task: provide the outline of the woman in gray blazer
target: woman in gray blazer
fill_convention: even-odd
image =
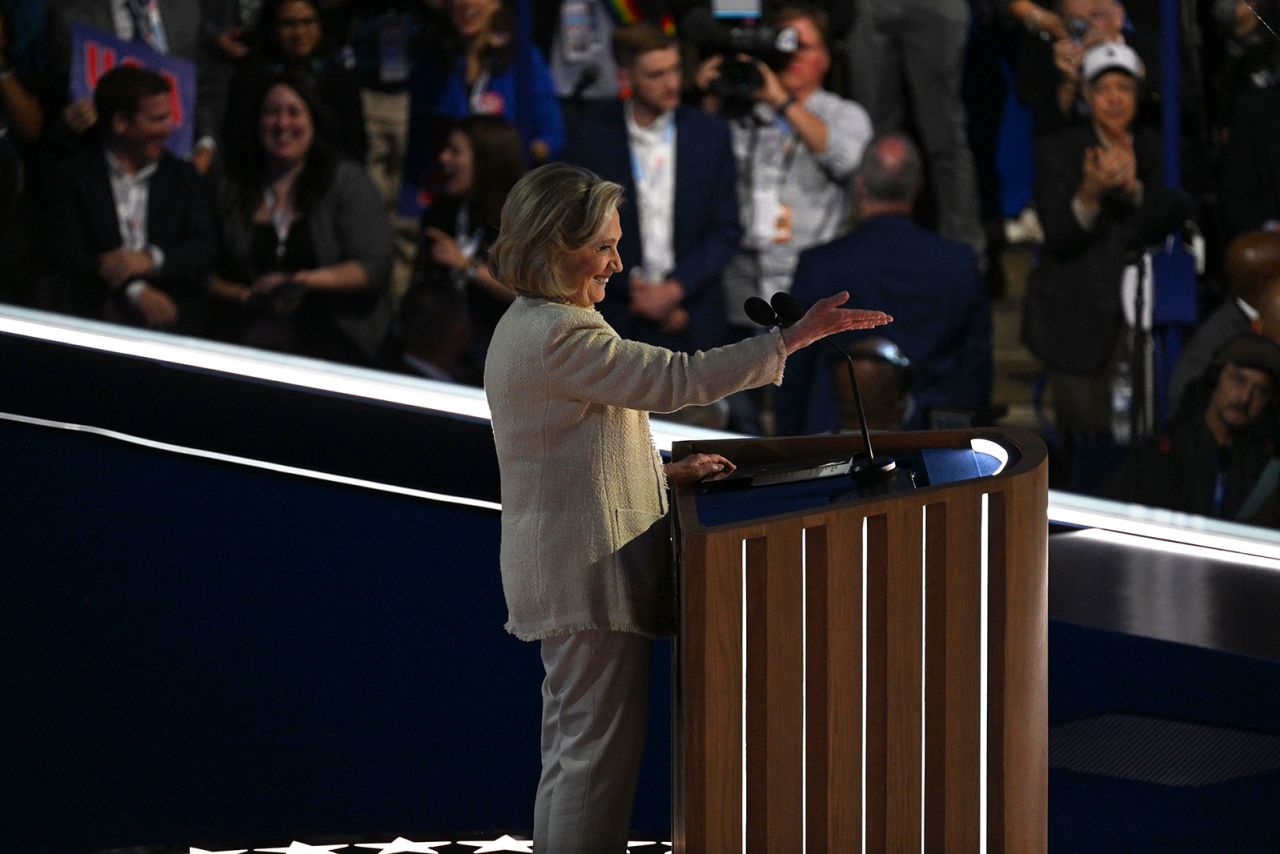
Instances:
[[[509,616],[507,629],[521,639],[540,641],[546,677],[543,684],[542,773],[535,804],[534,850],[562,854],[624,852],[644,734],[651,637],[675,633],[674,582],[667,525],[667,485],[729,474],[734,464],[719,455],[698,454],[665,466],[653,446],[647,414],[712,402],[736,391],[781,381],[786,355],[827,335],[889,322],[882,312],[842,309],[847,292],[821,301],[791,328],[692,355],[621,339],[596,310],[611,277],[623,269],[618,256],[620,187],[578,167],[555,163],[529,172],[512,190],[502,211],[501,232],[490,253],[491,272],[520,295],[497,324],[486,362],[485,381],[501,474],[502,510],[501,572]]]

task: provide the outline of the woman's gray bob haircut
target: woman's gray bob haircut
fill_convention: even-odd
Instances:
[[[519,180],[509,192],[501,213],[500,233],[489,253],[490,270],[497,279],[521,294],[561,301],[571,298],[578,285],[567,281],[563,273],[566,259],[571,252],[587,245],[603,230],[613,212],[622,202],[623,190],[620,185],[604,180],[586,168],[560,163],[553,163],[532,170]]]

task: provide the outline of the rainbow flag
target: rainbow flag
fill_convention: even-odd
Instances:
[[[601,0],[602,4],[612,17],[616,25],[621,26],[644,20],[645,16],[636,0]],[[675,35],[676,30],[674,18],[669,11],[662,15],[658,24],[663,31],[669,35]]]

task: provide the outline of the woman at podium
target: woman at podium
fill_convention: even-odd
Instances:
[[[502,513],[501,571],[509,618],[506,628],[521,639],[540,642],[543,665],[542,770],[535,803],[534,850],[559,854],[624,852],[643,743],[651,638],[675,632],[674,575],[667,514],[667,485],[729,474],[734,464],[718,455],[696,455],[665,466],[652,443],[647,412],[672,412],[690,404],[708,404],[734,392],[781,381],[787,355],[829,334],[888,323],[884,313],[841,308],[847,292],[821,301],[793,326],[709,351],[687,355],[620,338],[593,307],[602,300],[611,277],[623,270],[619,257],[621,187],[579,167],[554,163],[529,172],[510,192],[502,212],[500,234],[490,252],[491,272],[519,295],[497,325],[486,361],[485,382],[501,475]]]

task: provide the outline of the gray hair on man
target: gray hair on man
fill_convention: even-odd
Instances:
[[[864,194],[870,201],[912,204],[923,182],[923,163],[919,149],[909,137],[896,133],[889,133],[877,137],[868,144],[858,170],[858,178]]]

